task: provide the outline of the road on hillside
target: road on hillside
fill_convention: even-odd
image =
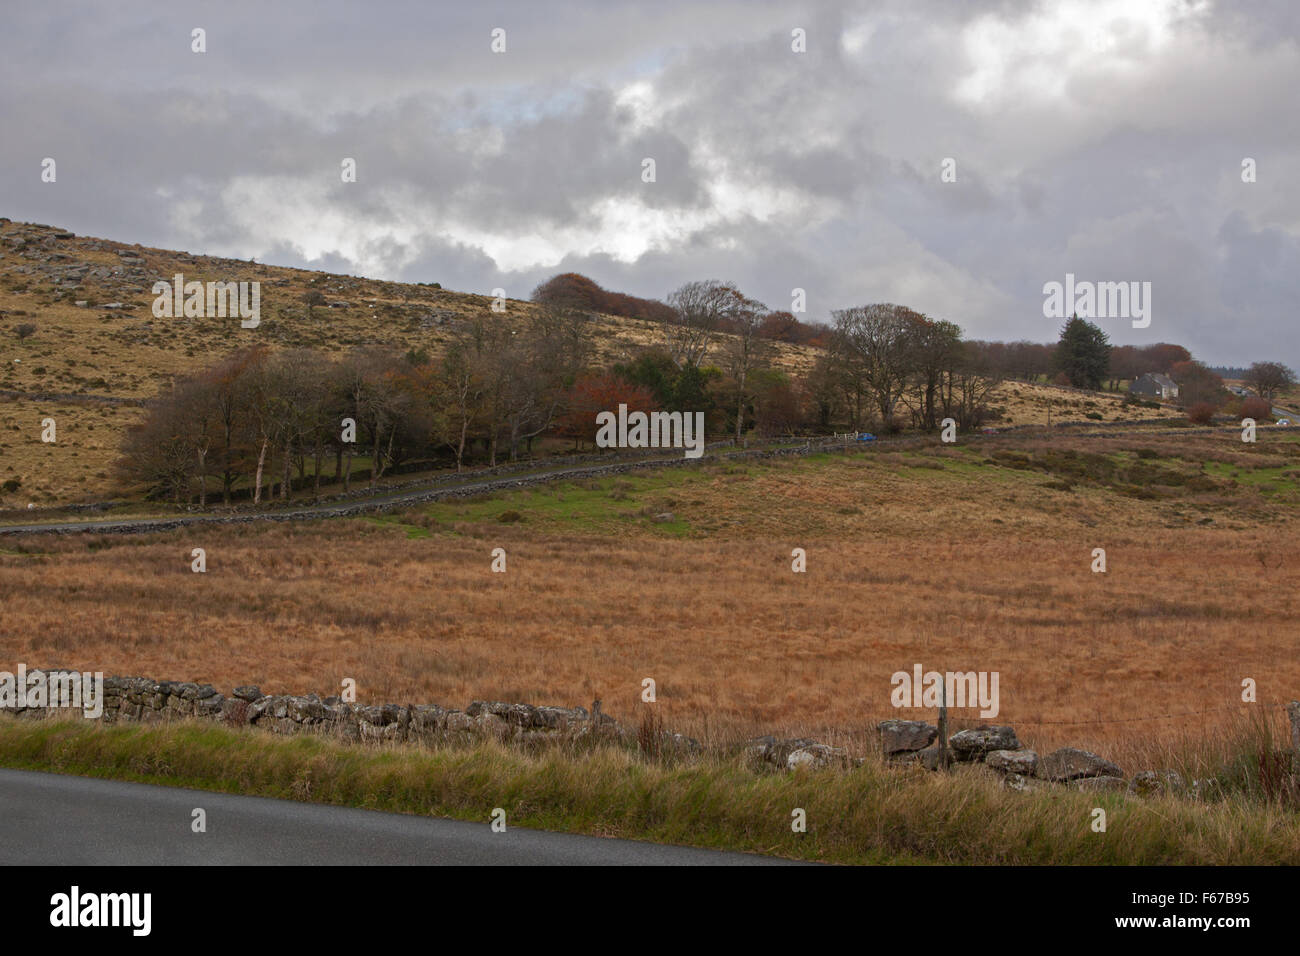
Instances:
[[[290,521],[347,516],[396,510],[414,504],[525,487],[557,481],[600,477],[625,471],[679,466],[757,456],[761,450],[695,459],[682,457],[616,460],[609,463],[558,468],[514,477],[503,476],[453,483],[443,481],[349,499],[331,501],[278,511],[86,520],[71,520],[0,526],[0,535],[43,533],[149,533],[193,525],[242,523],[256,521]],[[839,447],[838,442],[827,445],[812,444],[806,451],[824,451],[828,447]],[[786,448],[785,454],[806,453],[803,445]]]
[[[468,822],[54,774],[0,769],[0,865],[494,865],[638,865],[717,866],[791,864],[777,858],[509,827],[502,833],[493,833],[487,821],[492,808],[484,807],[484,823]],[[206,833],[192,833],[193,810],[206,811]]]
[[[683,464],[681,458],[615,462],[611,464],[566,468],[514,478],[500,477],[447,485],[415,487],[392,492],[379,492],[365,497],[313,504],[287,510],[207,515],[194,515],[46,522],[21,525],[0,525],[0,535],[34,533],[148,533],[192,525],[241,523],[255,521],[290,521],[345,516],[393,510],[413,504],[527,486],[546,482],[599,476],[618,469],[664,467]]]

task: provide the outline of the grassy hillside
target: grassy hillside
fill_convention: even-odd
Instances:
[[[513,324],[536,308],[526,300],[508,298],[505,313],[492,313],[490,296],[232,260],[77,236],[57,228],[0,220],[0,334],[7,362],[0,369],[0,389],[30,393],[74,393],[136,398],[150,397],[174,376],[208,364],[236,348],[259,343],[275,348],[310,347],[335,352],[366,345],[428,349],[435,355],[464,320],[476,316]],[[255,329],[241,329],[236,318],[154,318],[152,283],[171,280],[177,272],[188,281],[260,281],[262,323]],[[640,347],[656,342],[657,330],[649,322],[602,315],[596,343],[598,362],[626,360]],[[776,365],[797,374],[811,367],[815,349],[783,344],[777,348]],[[322,293],[327,304],[313,308],[311,319],[302,297],[313,290]],[[35,335],[18,342],[14,330],[26,322],[38,326]],[[526,295],[530,290],[507,290]]]
[[[465,321],[479,316],[507,324],[520,322],[535,306],[510,298],[505,314],[491,312],[490,297],[435,288],[265,265],[77,236],[54,227],[0,220],[0,506],[19,507],[99,500],[119,494],[112,470],[125,429],[140,417],[139,401],[155,395],[177,376],[209,366],[237,348],[259,343],[274,348],[310,347],[337,354],[362,345],[425,350],[436,356]],[[1095,395],[1025,383],[1005,383],[994,397],[1004,425],[1033,424],[1097,416],[1104,421],[1129,421],[1177,413],[1122,406],[1119,395]],[[262,323],[255,329],[241,329],[237,318],[154,318],[152,284],[181,272],[187,281],[260,281]],[[594,361],[606,365],[632,357],[639,349],[659,342],[659,329],[651,323],[614,316],[600,316]],[[811,370],[819,350],[777,342],[774,364],[798,378]],[[41,422],[49,416],[57,421],[58,443],[41,443]],[[303,297],[310,291],[320,292],[327,304],[309,311]],[[4,492],[4,481],[19,481],[18,490]],[[26,338],[17,334],[24,324],[36,327]]]

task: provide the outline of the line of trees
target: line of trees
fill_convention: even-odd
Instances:
[[[437,461],[463,468],[467,460],[516,460],[543,437],[569,441],[577,448],[594,439],[595,414],[624,403],[634,410],[704,412],[708,434],[742,440],[751,432],[766,436],[881,423],[890,427],[910,413],[913,425],[930,429],[950,414],[966,427],[978,422],[996,375],[988,370],[984,354],[951,323],[937,322],[898,306],[865,306],[836,313],[826,352],[810,375],[798,380],[773,366],[772,311],[728,281],[687,282],[669,296],[656,321],[659,342],[625,362],[604,369],[593,362],[593,311],[552,295],[521,320],[486,316],[463,322],[441,355],[364,347],[339,356],[310,350],[245,349],[183,380],[148,404],[144,420],[127,434],[121,475],[175,501],[230,502],[236,497],[289,499],[297,490],[336,481],[350,489],[356,458],[364,459],[364,477],[372,484],[397,467]]]
[[[1074,365],[1060,353],[1060,340],[1055,343],[973,341],[972,345],[983,353],[988,366],[1005,378],[1031,382],[1047,380],[1084,387],[1106,388],[1113,391],[1119,391],[1123,383],[1147,373],[1169,374],[1177,364],[1193,360],[1186,347],[1169,343],[1158,343],[1146,346],[1114,345],[1107,341],[1108,359],[1105,370],[1093,386],[1088,383],[1088,378],[1081,375],[1072,381],[1067,366]],[[1087,368],[1089,363],[1076,366],[1081,371]]]
[[[895,304],[873,304],[835,311],[824,335],[825,347],[808,373],[796,379],[777,367],[772,328],[793,317],[772,311],[728,281],[686,282],[646,315],[658,330],[658,343],[609,368],[594,363],[592,290],[566,274],[539,288],[539,305],[522,318],[485,315],[461,322],[442,353],[363,348],[338,356],[310,350],[244,349],[183,380],[149,403],[145,418],[126,438],[122,475],[176,501],[279,497],[334,481],[351,488],[355,458],[364,459],[364,476],[372,485],[395,468],[423,462],[463,466],[470,460],[516,460],[540,439],[568,440],[576,448],[594,440],[596,413],[627,404],[631,410],[704,412],[707,434],[741,441],[751,432],[765,437],[840,429],[936,429],[946,417],[971,430],[990,419],[992,391],[1007,377],[1038,380],[1047,375],[1090,389],[1150,371],[1166,371],[1182,386],[1184,403],[1225,402],[1223,382],[1180,346],[1112,347],[1101,329],[1076,317],[1068,321],[1056,346],[966,340],[959,326]],[[1255,389],[1266,399],[1295,381],[1289,368],[1259,362],[1250,370]]]
[[[1218,373],[1192,357],[1182,346],[1165,343],[1144,347],[1112,346],[1104,332],[1097,326],[1074,315],[1062,329],[1060,338],[1052,353],[1052,367],[1058,372],[1058,383],[1097,390],[1107,383],[1114,390],[1123,379],[1131,381],[1147,373],[1165,374],[1179,386],[1177,402],[1186,409],[1196,409],[1195,419],[1208,421],[1214,413],[1234,402],[1234,397]],[[1296,375],[1291,369],[1277,362],[1257,362],[1244,372],[1243,379],[1263,404],[1251,405],[1256,413],[1270,405],[1279,392],[1296,384]]]
[[[677,322],[682,313],[674,297],[682,293],[681,288],[671,295],[667,302],[633,296],[604,289],[592,279],[577,273],[561,273],[538,286],[531,295],[532,302],[552,307],[627,317],[665,324]],[[766,311],[759,318],[756,336],[766,340],[821,347],[825,345],[830,330],[825,324],[802,321],[789,311]],[[725,313],[716,316],[716,332],[737,333],[736,318]],[[732,283],[715,283],[714,285],[735,287]],[[709,284],[688,282],[687,286]]]
[[[287,499],[293,491],[295,471],[300,487],[309,480],[318,494],[327,458],[334,457],[333,477],[349,489],[355,454],[366,455],[371,485],[395,466],[442,449],[460,467],[473,444],[480,441],[492,465],[505,450],[513,460],[555,421],[564,397],[587,362],[591,343],[585,314],[544,308],[517,327],[484,319],[472,321],[440,357],[368,347],[334,358],[313,350],[272,352],[260,347],[239,351],[200,373],[177,381],[170,390],[148,404],[144,421],[127,433],[121,475],[180,501],[197,497],[202,507],[215,492],[228,504],[241,485],[258,504],[265,494]]]
[[[832,312],[833,324],[827,350],[812,373],[810,386],[818,405],[820,422],[845,421],[853,431],[869,426],[896,431],[909,421],[914,427],[931,430],[951,416],[962,428],[978,427],[988,414],[987,398],[1003,376],[977,342],[964,341],[960,328],[955,323],[933,320],[906,307],[892,304],[876,304]]]

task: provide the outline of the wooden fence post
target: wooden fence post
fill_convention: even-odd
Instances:
[[[1292,744],[1296,759],[1300,762],[1300,701],[1291,701],[1287,707],[1287,711],[1291,726],[1291,736]]]
[[[940,769],[946,771],[949,765],[948,740],[948,719],[946,701],[946,684],[941,682],[940,689],[940,703],[938,723],[939,765]]]

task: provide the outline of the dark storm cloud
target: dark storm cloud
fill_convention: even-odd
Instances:
[[[1292,92],[1300,85],[1300,18],[1291,2],[1008,3],[572,3],[462,4],[246,3],[33,5],[9,11],[0,45],[0,213],[123,240],[293,265],[522,296],[556,271],[582,271],[609,288],[659,297],[690,278],[730,278],[774,308],[788,308],[792,287],[806,288],[811,318],[866,301],[896,301],[960,324],[974,337],[1051,339],[1058,323],[1042,317],[1042,284],[1065,277],[1153,283],[1152,327],[1101,322],[1116,342],[1181,341],[1210,362],[1241,363],[1272,355],[1300,365],[1289,316],[1300,293],[1300,130]],[[58,160],[58,183],[39,182],[43,157]],[[190,29],[206,28],[208,53],[190,52]],[[507,53],[488,51],[493,27],[506,28]],[[357,183],[339,181],[342,158],[357,160]],[[1242,158],[1258,161],[1258,182],[1241,182]],[[790,51],[792,28],[806,30],[807,53]],[[940,181],[944,159],[956,160],[957,183]],[[643,158],[656,160],[656,182],[641,182]]]

